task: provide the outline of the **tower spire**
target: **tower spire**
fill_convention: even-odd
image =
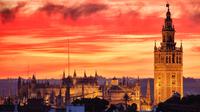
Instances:
[[[154,46],[154,50],[157,50],[156,41],[155,39]]]
[[[136,85],[140,86],[140,80],[139,75],[137,79]]]
[[[151,99],[150,86],[150,81],[149,78],[147,84],[146,97],[147,103],[150,104],[151,103]]]
[[[165,24],[163,28],[163,31],[174,31],[174,29],[172,23],[171,14],[169,6],[170,6],[169,3],[166,4],[167,10],[165,22]]]
[[[181,42],[181,46],[180,46],[182,49],[182,39]]]
[[[73,77],[76,78],[77,74],[76,75],[76,70],[74,70],[74,72]]]
[[[95,78],[99,77],[98,76],[97,70],[95,70]]]
[[[166,4],[167,9],[165,21],[162,29],[162,38],[161,49],[164,50],[174,50],[175,48],[176,43],[173,41],[175,40],[174,37],[175,33],[175,29],[172,21],[171,14],[169,6],[169,3]]]
[[[84,72],[84,78],[86,78],[87,77],[86,72],[85,70]]]
[[[70,44],[69,46],[70,42],[69,44],[69,38],[67,39],[68,51],[68,75],[70,75]]]
[[[63,79],[65,79],[65,69],[63,72]]]
[[[167,12],[167,16],[171,17],[169,16],[171,16],[170,10],[169,6],[170,7],[169,3],[167,3],[166,6],[168,10]]]
[[[181,94],[182,97],[183,95],[183,50],[180,44],[180,47],[176,47],[175,34],[175,29],[173,25],[171,14],[171,10],[168,3],[167,3],[165,8],[167,9],[166,13],[166,17],[164,21],[164,24],[162,30],[162,41],[155,51],[155,48],[154,51],[154,99],[155,105],[166,100],[167,99],[173,94],[172,91],[176,91]],[[149,95],[148,90],[149,90],[147,86],[147,92],[146,97],[150,98]],[[171,83],[169,86],[168,81],[172,81],[172,85]],[[173,77],[169,77],[167,76],[170,75]],[[178,80],[174,80],[174,76],[176,79]],[[170,88],[170,91],[168,91],[168,88]],[[163,74],[161,77],[160,74]],[[167,79],[164,77],[167,77]],[[150,84],[146,85],[149,86],[149,85]]]

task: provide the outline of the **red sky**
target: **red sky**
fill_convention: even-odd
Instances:
[[[64,69],[67,73],[67,38],[70,42],[70,49],[71,73],[72,75],[74,68],[81,77],[86,70],[87,75],[94,75],[95,70],[97,70],[99,74],[108,77],[120,77],[124,76],[135,77],[153,77],[153,54],[154,40],[157,40],[157,46],[161,39],[161,31],[167,9],[165,6],[167,0],[0,0],[0,78],[13,77],[18,77],[19,75],[23,77],[30,77],[34,72],[38,78],[60,78]],[[181,39],[183,41],[184,55],[184,77],[191,77],[200,78],[200,59],[200,1],[196,0],[168,0],[173,20],[176,30],[176,38],[177,46],[180,46]]]

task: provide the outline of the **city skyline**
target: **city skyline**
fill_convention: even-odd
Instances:
[[[166,2],[165,0],[161,0],[155,3],[155,0],[143,1],[136,0],[118,1],[110,1],[106,0],[93,2],[88,0],[69,2],[65,2],[62,0],[56,2],[44,0],[38,0],[29,2],[22,0],[15,0],[15,3],[8,0],[4,0],[0,2],[0,21],[1,19],[0,28],[0,48],[1,52],[0,57],[1,61],[0,62],[0,78],[15,77],[21,76],[26,78],[28,72],[31,78],[32,74],[34,74],[39,78],[61,78],[63,70],[67,71],[67,49],[68,51],[67,39],[69,39],[70,53],[70,74],[72,75],[75,69],[77,71],[77,75],[83,76],[84,70],[89,75],[94,75],[96,70],[101,75],[108,77],[120,77],[124,76],[137,77],[138,74],[141,77],[149,77],[153,78],[153,63],[154,59],[153,56],[154,42],[156,39],[158,45],[161,41],[161,31],[165,16],[166,9],[164,6]],[[198,21],[200,21],[200,10],[199,8],[200,2],[196,0],[192,1],[182,1],[180,0],[176,1],[170,1],[173,21],[176,28],[176,36],[177,46],[180,46],[181,40],[182,40],[184,50],[183,57],[184,62],[183,65],[183,76],[188,77],[200,78],[200,72],[198,69],[200,66],[198,58],[200,54],[199,37],[199,28]]]

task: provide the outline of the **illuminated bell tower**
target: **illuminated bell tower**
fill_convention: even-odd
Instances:
[[[172,23],[171,15],[169,7],[169,4],[165,5],[168,9],[166,16],[165,23],[162,29],[162,42],[160,43],[160,47],[157,47],[155,42],[154,51],[154,103],[157,104],[160,102],[163,102],[173,95],[174,92],[177,92],[181,94],[182,97],[183,95],[183,74],[183,53],[182,42],[180,47],[176,47],[176,44],[174,36],[175,34],[175,29]]]

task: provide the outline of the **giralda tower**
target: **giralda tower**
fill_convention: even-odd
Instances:
[[[172,23],[171,15],[169,7],[169,4],[165,4],[168,9],[167,14],[166,12],[166,17],[164,25],[162,29],[162,42],[161,42],[159,47],[156,46],[156,42],[154,48],[154,103],[157,104],[164,101],[170,97],[176,92],[178,92],[182,97],[183,95],[183,53],[182,42],[180,46],[181,47],[176,47],[176,44],[174,36],[175,34],[175,29]]]

